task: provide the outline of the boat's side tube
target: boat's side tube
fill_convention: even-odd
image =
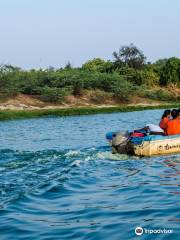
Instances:
[[[143,141],[141,145],[134,146],[134,151],[136,155],[143,156],[160,155],[169,154],[180,153],[180,137],[176,137],[178,138],[172,138],[156,140],[147,141]]]

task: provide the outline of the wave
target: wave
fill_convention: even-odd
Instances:
[[[100,147],[95,147],[80,149],[72,149],[60,151],[54,150],[32,151],[18,151],[7,149],[0,149],[0,200],[3,206],[4,205],[17,199],[27,193],[42,192],[42,188],[47,191],[55,186],[60,184],[61,186],[71,179],[83,173],[84,177],[90,175],[96,169],[106,168],[107,172],[117,164],[118,169],[122,169],[121,172],[127,172],[125,176],[128,177],[139,172],[138,168],[142,169],[146,167],[146,163],[151,164],[152,161],[145,159],[144,161],[138,157],[130,157],[126,155],[112,154],[109,147],[105,146]],[[114,174],[116,175],[117,169],[115,169]],[[153,160],[158,161],[158,158]],[[163,162],[167,164],[169,162]]]
[[[93,148],[88,149],[74,150],[75,149],[66,150],[62,151],[50,150],[32,152],[30,151],[18,151],[7,149],[0,149],[0,176],[1,180],[0,187],[0,198],[2,205],[15,200],[20,196],[26,193],[35,191],[43,185],[55,181],[66,181],[69,177],[74,168],[79,168],[90,161],[98,160],[98,155],[99,149]]]

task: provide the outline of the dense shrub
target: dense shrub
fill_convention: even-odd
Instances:
[[[95,90],[91,92],[90,99],[92,102],[100,104],[106,103],[106,101],[110,99],[113,95],[114,94],[106,92],[99,90]]]
[[[145,70],[137,71],[136,71],[132,79],[133,79],[133,82],[138,85],[146,84],[148,86],[152,86],[159,85],[159,77],[157,73],[156,74],[153,70],[143,69]]]
[[[86,63],[82,65],[82,69],[85,70],[97,72],[108,73],[112,73],[114,68],[114,64],[110,61],[106,61],[100,58],[95,58],[92,60],[90,60],[86,62]]]
[[[92,60],[90,60],[86,62],[86,63],[82,65],[82,69],[92,71],[102,71],[104,67],[105,63],[105,61],[100,58],[95,58]]]
[[[10,97],[20,93],[31,95],[40,96],[43,100],[53,102],[62,102],[68,94],[72,94],[76,96],[82,95],[84,91],[88,90],[99,91],[99,95],[95,96],[95,101],[98,101],[98,96],[102,102],[105,98],[107,93],[116,97],[121,101],[129,101],[132,95],[137,94],[138,96],[147,97],[152,99],[169,101],[174,100],[180,100],[180,97],[175,96],[167,91],[169,90],[157,90],[159,85],[169,86],[173,85],[175,88],[180,85],[180,59],[174,58],[160,60],[153,64],[149,63],[145,65],[145,59],[142,55],[141,67],[135,67],[135,64],[139,61],[131,51],[132,49],[126,49],[120,49],[124,51],[117,53],[117,62],[105,61],[99,58],[94,59],[87,62],[80,68],[72,68],[69,63],[64,69],[62,68],[57,70],[51,67],[47,69],[32,70],[26,71],[10,65],[0,66],[0,97]],[[130,50],[130,56],[120,55],[123,54],[128,54]],[[139,49],[135,49],[135,53]],[[131,61],[135,61],[133,65]],[[153,89],[155,85],[156,90]],[[121,60],[123,64],[120,64]]]
[[[131,83],[127,81],[122,78],[123,79],[120,79],[114,83],[112,90],[113,93],[116,98],[123,102],[126,102],[130,100],[133,94],[135,88],[134,87]]]
[[[39,92],[40,94],[41,99],[48,102],[57,103],[62,103],[65,99],[66,96],[70,94],[70,91],[68,89],[62,88],[51,88],[46,86],[46,87],[41,88]]]
[[[154,100],[167,101],[176,101],[177,99],[177,97],[170,92],[164,91],[166,90],[159,89],[157,90],[148,90],[144,92],[144,96]]]
[[[180,59],[176,58],[169,58],[166,63],[162,69],[160,76],[160,84],[162,85],[175,84],[180,85]]]
[[[132,68],[126,67],[122,67],[115,72],[117,72],[121,75],[123,75],[126,79],[127,80],[131,82],[136,85],[141,85],[145,84],[149,86],[159,85],[159,77],[158,73],[157,73],[152,69],[154,68],[147,67],[141,70],[137,70]]]
[[[75,96],[79,96],[82,95],[83,90],[84,86],[84,84],[83,80],[79,79],[76,79],[73,83],[73,93]]]

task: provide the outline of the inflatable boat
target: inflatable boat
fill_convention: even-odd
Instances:
[[[129,133],[110,132],[106,134],[106,138],[110,144],[112,148],[112,153],[127,154],[131,155],[144,156],[160,155],[169,154],[173,154],[180,153],[180,134],[176,135],[168,136],[150,135],[142,137],[130,137]]]

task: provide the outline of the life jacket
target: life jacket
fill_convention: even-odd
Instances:
[[[180,119],[178,118],[168,121],[167,126],[167,130],[166,128],[167,134],[168,135],[173,135],[180,134]]]
[[[167,128],[167,123],[171,120],[169,118],[165,117],[160,121],[159,125],[161,129],[166,130]]]

